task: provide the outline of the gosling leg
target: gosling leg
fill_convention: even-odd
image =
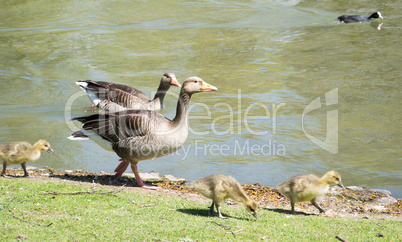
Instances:
[[[214,210],[215,206],[213,200],[212,203],[210,207],[210,209],[208,213],[209,216],[216,216],[217,215]]]
[[[7,165],[5,161],[3,163],[3,169],[1,173],[1,177],[2,176],[6,177],[6,167]]]
[[[21,165],[24,172],[24,176],[22,177],[29,177],[29,175],[26,169],[26,162],[22,163]]]
[[[218,216],[219,218],[224,219],[228,219],[228,217],[223,216],[220,211],[220,205],[219,204],[215,204],[216,208],[217,208]]]
[[[312,205],[314,205],[318,210],[319,208],[320,213],[324,213],[325,215],[325,210],[322,209],[316,202],[315,198],[311,200]]]
[[[294,214],[295,214],[295,203],[291,201],[291,213]]]

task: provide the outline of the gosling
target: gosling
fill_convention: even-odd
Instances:
[[[325,214],[325,212],[316,202],[316,197],[326,194],[328,192],[330,184],[337,185],[343,188],[344,187],[341,181],[341,176],[335,171],[328,171],[324,176],[320,178],[313,175],[301,175],[293,177],[279,184],[277,188],[283,195],[290,199],[291,205],[291,213],[294,214],[295,212],[295,203],[300,202],[310,201],[320,212]]]
[[[24,177],[29,177],[28,173],[26,170],[26,162],[33,162],[39,159],[41,154],[40,151],[46,151],[50,153],[54,152],[49,143],[45,140],[41,139],[41,140],[37,141],[33,146],[26,142],[13,142],[6,144],[0,146],[0,158],[3,162],[3,168],[1,176],[7,177],[6,173],[6,169],[7,165],[17,164],[21,164],[22,168],[24,172]]]
[[[202,195],[213,200],[209,212],[209,216],[214,216],[218,215],[219,218],[224,219],[229,218],[222,216],[220,209],[220,203],[229,198],[231,198],[236,201],[243,203],[247,211],[251,213],[255,218],[258,218],[257,213],[258,206],[256,202],[249,199],[240,185],[236,179],[231,176],[227,176],[218,174],[214,174],[194,181],[192,184]],[[217,212],[216,214],[214,210],[215,205]]]

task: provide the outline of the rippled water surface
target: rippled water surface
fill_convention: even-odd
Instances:
[[[115,153],[104,150],[91,141],[75,142],[65,139],[79,124],[66,121],[71,117],[90,114],[90,101],[74,83],[81,78],[122,83],[142,90],[149,96],[153,95],[164,72],[174,72],[181,83],[189,76],[199,76],[209,83],[218,87],[218,92],[196,94],[192,96],[189,123],[190,133],[184,147],[176,153],[155,160],[139,162],[140,172],[156,171],[192,180],[214,173],[230,174],[243,183],[261,183],[272,187],[293,175],[313,173],[320,175],[333,168],[342,175],[343,184],[389,189],[397,197],[402,197],[401,126],[401,35],[400,14],[402,7],[400,1],[381,2],[372,0],[363,2],[335,1],[194,1],[44,1],[2,1],[0,15],[0,143],[18,140],[33,142],[40,138],[48,139],[56,152],[52,155],[43,154],[36,166],[48,166],[58,169],[79,169],[112,172],[119,161]],[[334,20],[341,14],[367,14],[380,10],[385,19],[359,24],[341,24]],[[170,118],[174,118],[178,89],[173,87],[167,96],[163,114]]]

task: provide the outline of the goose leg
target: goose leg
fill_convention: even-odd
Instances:
[[[21,165],[24,172],[24,177],[28,177],[29,175],[26,169],[26,162],[22,163]]]
[[[116,178],[120,178],[124,172],[125,172],[127,168],[130,163],[128,160],[120,159],[120,161],[122,161],[116,168],[115,170],[116,174],[115,173]]]
[[[325,210],[324,210],[316,203],[315,198],[311,200],[312,205],[314,205],[318,210],[319,208],[320,213],[324,213],[325,215]]]
[[[143,188],[145,189],[156,190],[160,188],[156,186],[153,186],[145,184],[144,183],[141,178],[139,174],[137,169],[137,165],[135,164],[131,164],[131,167],[133,172],[135,176],[136,182],[138,186]]]

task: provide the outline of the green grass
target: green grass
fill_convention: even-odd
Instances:
[[[299,241],[339,241],[334,237],[338,235],[351,241],[400,241],[402,232],[401,222],[397,221],[371,220],[357,220],[316,216],[295,216],[260,208],[258,221],[248,214],[243,208],[237,209],[226,205],[222,206],[223,214],[236,217],[224,220],[207,216],[209,204],[196,203],[177,197],[169,197],[161,194],[143,195],[133,191],[124,190],[117,193],[100,195],[99,194],[61,195],[42,194],[45,192],[70,192],[91,190],[93,186],[85,185],[76,185],[71,183],[43,181],[33,182],[28,179],[0,179],[0,241],[9,241],[24,238],[30,241],[50,241],[59,240],[63,241],[114,240],[149,241],[232,241],[236,239],[240,241],[272,240]],[[48,227],[30,223],[26,221],[47,225],[53,223]],[[99,189],[100,193],[113,190],[111,189]],[[383,233],[386,237],[378,237],[378,233]],[[26,220],[22,221],[13,216]]]

